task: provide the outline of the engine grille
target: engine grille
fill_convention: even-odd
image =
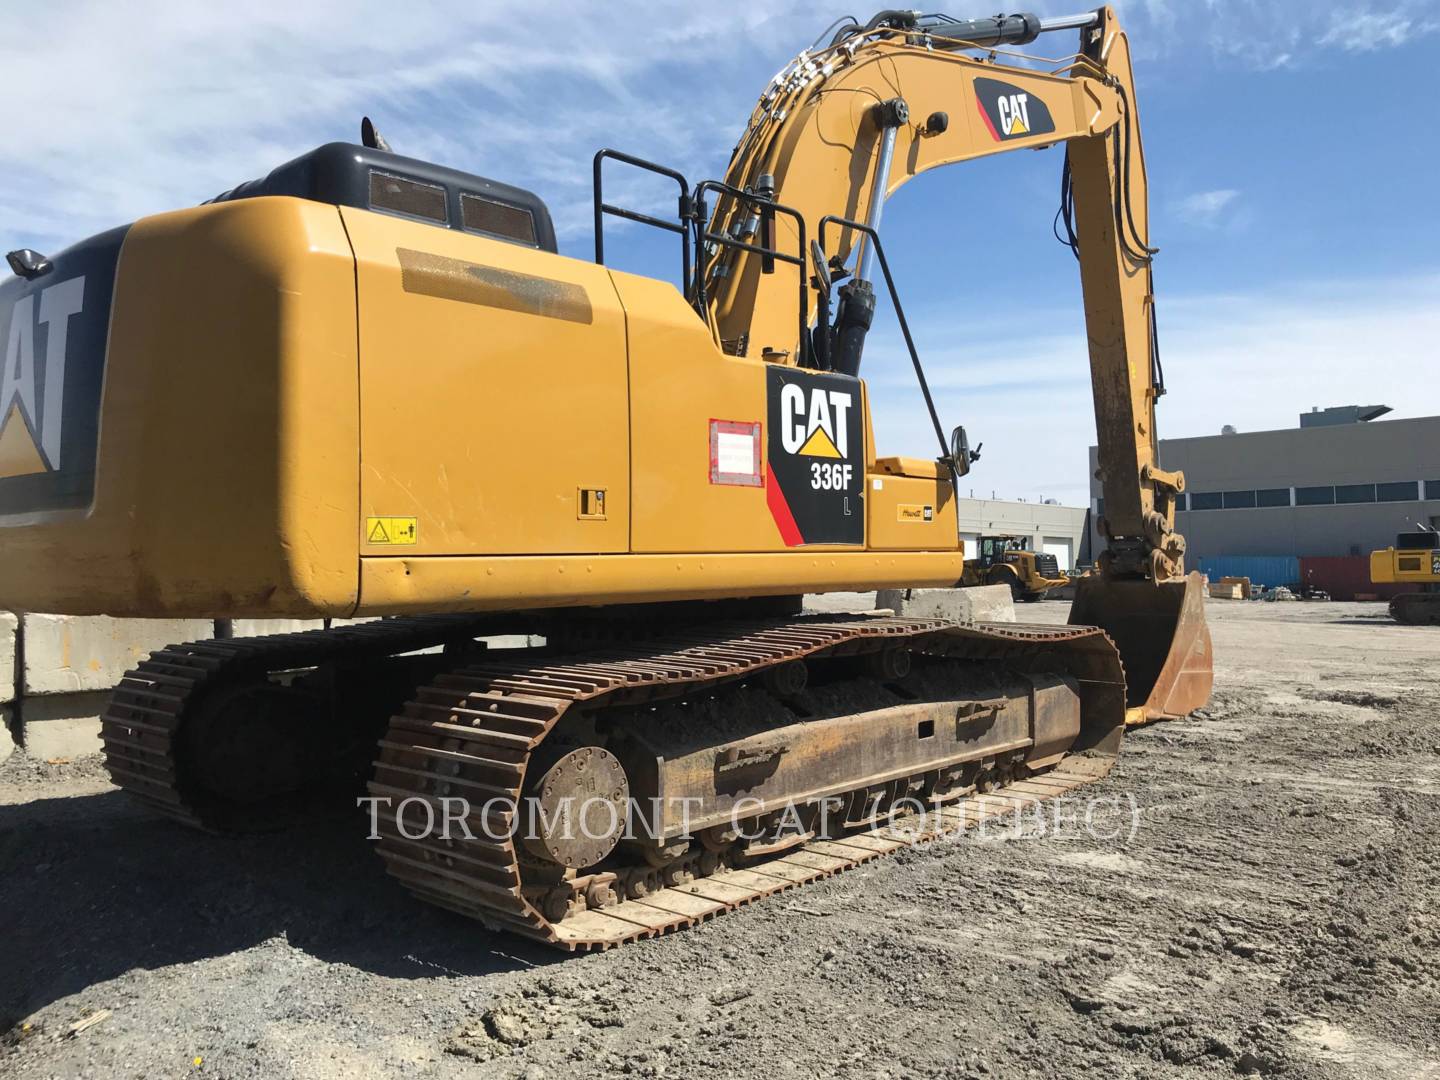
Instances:
[[[1035,557],[1037,573],[1043,577],[1053,579],[1059,577],[1058,561],[1055,555],[1047,553],[1037,553]]]

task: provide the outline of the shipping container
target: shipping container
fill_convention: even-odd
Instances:
[[[1193,568],[1207,575],[1212,582],[1228,577],[1248,577],[1254,588],[1284,586],[1293,588],[1302,582],[1300,560],[1291,556],[1267,556],[1225,555],[1199,558]]]
[[[1299,559],[1302,578],[1314,587],[1323,589],[1335,600],[1353,600],[1357,594],[1369,594],[1387,600],[1399,594],[1420,591],[1417,584],[1375,584],[1370,581],[1369,555],[1357,556],[1329,557],[1308,556]]]

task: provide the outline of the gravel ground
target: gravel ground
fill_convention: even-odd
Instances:
[[[565,957],[413,902],[383,875],[354,824],[240,841],[192,834],[132,806],[93,761],[46,767],[17,756],[0,771],[0,1030],[0,1076],[127,1077],[566,1076],[778,1077],[1186,1077],[1204,1074],[1312,1077],[1440,1077],[1440,629],[1394,626],[1376,604],[1210,602],[1218,691],[1202,715],[1129,733],[1116,772],[1048,819],[902,853],[684,933],[594,956]],[[1065,604],[1026,606],[1021,618],[1062,622]],[[1084,820],[1090,795],[1104,798],[1089,829]]]

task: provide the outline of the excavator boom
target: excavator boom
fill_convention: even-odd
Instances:
[[[1187,714],[1208,699],[1213,663],[1199,577],[1184,571],[1185,539],[1175,531],[1175,496],[1184,489],[1184,475],[1161,468],[1155,406],[1165,391],[1157,338],[1144,157],[1128,39],[1110,6],[1092,12],[1048,21],[1029,14],[965,21],[885,11],[863,26],[842,29],[826,47],[802,54],[766,88],[732,157],[725,181],[731,188],[761,193],[798,213],[762,216],[751,200],[724,199],[714,208],[708,231],[745,240],[766,223],[771,243],[789,251],[804,246],[794,224],[833,214],[878,226],[885,198],[909,180],[932,168],[1016,150],[1063,145],[1062,213],[1083,288],[1104,512],[1097,522],[1107,546],[1098,559],[1100,573],[1080,581],[1071,621],[1103,627],[1121,646],[1131,681],[1130,706],[1146,719]],[[816,322],[821,351],[838,370],[857,373],[873,306],[872,255],[866,237],[853,230],[833,233],[829,245],[814,244],[812,269],[818,278],[854,261],[854,278],[841,290],[833,327],[820,299],[797,313],[809,294],[787,286],[804,269],[774,264],[753,250],[724,246],[696,268],[717,335],[728,350],[794,363],[815,363],[813,342],[796,341],[795,325]],[[1079,49],[1042,70],[1005,63],[1007,46],[1078,29]],[[969,56],[977,47],[997,50],[988,57]]]

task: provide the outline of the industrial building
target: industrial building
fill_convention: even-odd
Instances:
[[[1086,515],[1085,508],[1063,506],[1053,501],[1031,502],[993,499],[959,498],[957,507],[959,530],[968,557],[976,552],[978,536],[1011,535],[1030,538],[1030,550],[1055,555],[1060,571],[1068,572],[1081,557]]]
[[[1187,491],[1178,498],[1177,529],[1188,539],[1187,564],[1206,572],[1243,572],[1241,560],[1268,557],[1257,574],[1269,584],[1313,583],[1339,598],[1368,591],[1368,552],[1394,544],[1397,533],[1440,525],[1440,417],[1380,420],[1391,408],[1380,405],[1316,409],[1301,415],[1297,428],[1241,433],[1227,427],[1217,436],[1160,440],[1161,465],[1185,472]],[[1105,514],[1099,483],[1095,480],[1096,450],[1090,447],[1091,499],[1096,519]],[[1103,546],[1096,530],[1091,542]]]

